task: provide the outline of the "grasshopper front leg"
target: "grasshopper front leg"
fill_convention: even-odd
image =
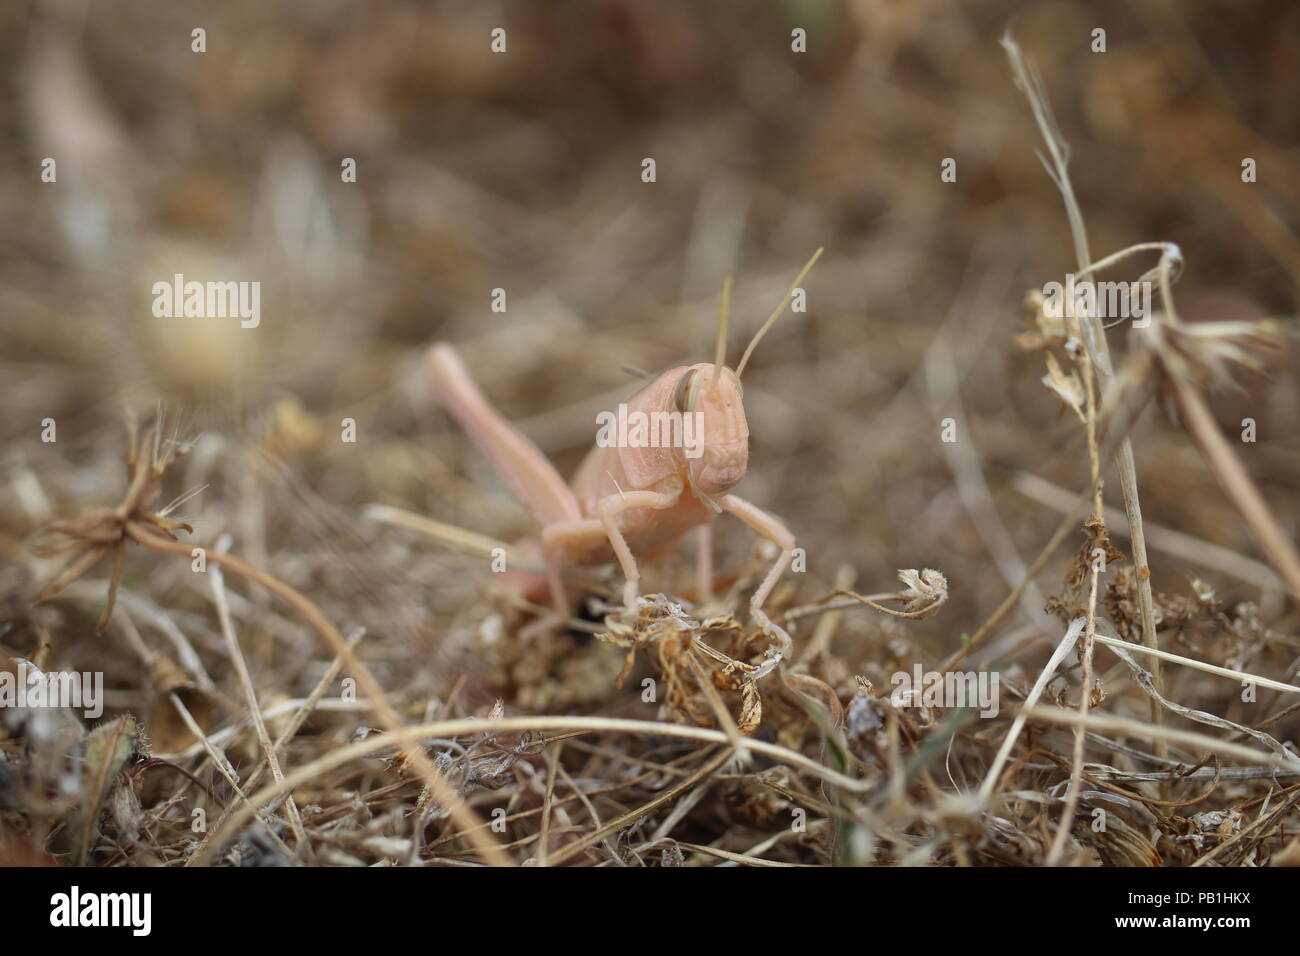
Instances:
[[[761,629],[779,642],[781,658],[790,660],[793,650],[792,640],[786,631],[770,619],[763,609],[764,604],[778,581],[792,561],[796,539],[780,520],[734,494],[727,494],[718,502],[722,509],[738,517],[754,530],[781,548],[781,554],[752,596],[749,607],[751,618]]]
[[[617,559],[626,577],[623,598],[626,612],[631,613],[637,601],[639,586],[639,568],[618,524],[617,518],[625,512],[639,508],[662,510],[674,507],[680,498],[682,488],[680,483],[673,483],[667,492],[647,491],[633,491],[611,495],[601,500],[598,508],[601,520]]]
[[[669,482],[666,491],[641,490],[615,493],[601,499],[597,505],[598,518],[556,523],[544,527],[542,537],[548,572],[557,601],[563,601],[559,580],[559,567],[563,553],[589,547],[607,538],[625,576],[623,599],[625,613],[633,612],[638,597],[639,583],[639,568],[618,521],[621,515],[637,509],[663,510],[674,507],[680,499],[682,488],[680,482]]]

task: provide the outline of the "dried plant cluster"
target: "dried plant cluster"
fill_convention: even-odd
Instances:
[[[790,9],[739,19],[737,6],[509,3],[511,52],[496,59],[455,5],[350,4],[348,29],[304,2],[262,28],[266,54],[168,62],[168,85],[137,49],[167,31],[135,19],[31,22],[29,49],[0,30],[0,54],[27,97],[24,137],[37,151],[95,151],[48,195],[0,190],[14,260],[0,286],[4,493],[0,498],[0,676],[100,674],[103,714],[29,702],[0,708],[0,863],[103,866],[895,866],[1300,866],[1300,575],[1296,365],[1290,320],[1300,269],[1295,163],[1277,146],[1300,127],[1277,112],[1275,64],[1300,59],[1296,10],[1106,10],[1113,51],[1087,52],[1093,5],[1065,4],[1016,21],[1044,76],[1008,37],[995,57],[1008,10],[972,6],[941,25],[830,4],[807,59],[789,59]],[[745,377],[753,451],[744,493],[783,517],[807,555],[767,601],[788,646],[744,612],[775,555],[743,527],[720,527],[712,596],[701,595],[688,547],[648,562],[634,615],[617,611],[618,569],[574,569],[566,581],[585,598],[569,621],[525,598],[536,528],[434,403],[419,357],[433,334],[458,341],[510,417],[569,472],[590,443],[596,415],[633,391],[621,367],[660,369],[706,348],[717,281],[741,270],[732,322],[754,324],[788,283],[789,261],[824,243],[805,313],[776,326]],[[256,326],[141,318],[140,284],[229,265],[268,280]],[[1134,326],[1047,307],[1041,285],[1066,271],[1152,283],[1154,314]],[[937,691],[996,677],[993,712],[898,690],[914,674]],[[1258,156],[1268,183],[1240,183],[1240,154]],[[334,183],[337,157],[361,155],[356,183]],[[202,159],[207,141],[234,141],[238,156]],[[80,201],[103,213],[99,231],[70,213]],[[645,154],[658,156],[660,182],[636,179]],[[486,312],[496,288],[509,289],[507,312]],[[31,159],[3,156],[6,182]],[[1248,418],[1265,437],[1238,441]],[[33,440],[48,417],[58,440]]]

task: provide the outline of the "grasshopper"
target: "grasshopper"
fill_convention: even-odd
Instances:
[[[791,656],[790,636],[766,615],[763,605],[792,560],[796,540],[780,520],[732,493],[747,472],[749,430],[742,400],[741,375],[755,347],[782,312],[823,251],[819,248],[788,288],[783,299],[750,342],[735,370],[725,366],[730,280],[724,284],[714,362],[675,367],[660,374],[627,402],[628,413],[699,415],[703,439],[698,455],[688,456],[681,447],[594,447],[576,472],[571,488],[540,450],[487,402],[452,345],[437,342],[428,352],[427,361],[435,388],[447,410],[487,457],[497,473],[542,524],[540,543],[549,591],[557,612],[567,618],[571,606],[561,579],[561,568],[618,562],[625,578],[623,593],[624,614],[633,612],[638,601],[640,574],[637,557],[651,559],[675,548],[689,530],[700,528],[698,566],[701,600],[708,600],[712,577],[712,522],[719,513],[730,512],[780,548],[780,555],[748,602],[751,620],[777,642],[782,660]]]

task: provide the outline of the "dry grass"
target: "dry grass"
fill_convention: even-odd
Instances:
[[[24,108],[0,167],[4,491],[0,504],[0,666],[103,673],[105,715],[13,707],[0,712],[0,860],[98,865],[1263,865],[1300,862],[1300,654],[1295,361],[1284,335],[1300,277],[1294,111],[1279,106],[1300,33],[1288,6],[1053,4],[1018,15],[1014,34],[1041,70],[997,47],[1012,7],[982,2],[941,18],[829,4],[808,27],[815,55],[788,54],[789,30],[813,14],[778,4],[503,4],[511,53],[486,53],[487,22],[457,6],[231,4],[208,19],[210,53],[166,52],[199,13],[5,12],[0,57]],[[745,372],[752,461],[741,494],[783,518],[807,553],[807,571],[785,575],[768,608],[795,640],[788,659],[743,611],[773,557],[738,521],[719,521],[713,601],[699,601],[689,546],[648,567],[635,620],[593,614],[623,583],[612,568],[573,571],[590,604],[560,628],[488,569],[495,547],[527,571],[532,522],[435,404],[420,358],[432,338],[455,340],[486,392],[568,474],[590,444],[596,413],[636,389],[622,370],[709,359],[717,288],[732,273],[732,341],[749,341],[810,248],[827,249],[807,283],[809,310],[773,325]],[[1144,330],[1049,316],[1031,294],[1074,264],[1075,271],[1156,283],[1158,314]],[[262,326],[148,318],[150,285],[175,273],[263,281]],[[1000,673],[999,713],[894,702],[893,675],[914,669]],[[60,155],[60,183],[32,188],[31,169],[47,154]],[[1088,30],[1106,25],[1111,51],[1088,53]],[[358,183],[337,182],[341,156],[358,156]],[[1240,183],[1241,157],[1258,158],[1260,183]],[[657,157],[659,182],[639,182],[641,157]],[[938,179],[946,156],[958,158],[957,183]],[[1257,422],[1258,442],[1238,442],[1244,417]],[[487,308],[496,287],[507,289],[508,312]]]

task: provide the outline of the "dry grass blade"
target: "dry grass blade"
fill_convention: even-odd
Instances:
[[[979,802],[987,807],[995,792],[1004,766],[1033,707],[1084,630],[1086,619],[1081,617],[1072,621],[1026,698],[1025,704],[1015,718],[985,777],[979,792]]]
[[[1280,757],[1199,733],[1165,727],[1155,730],[1148,724],[1127,718],[1091,713],[1084,717],[1075,712],[1048,706],[1023,707],[1019,713],[1031,719],[1070,726],[1080,725],[1095,730],[1122,734],[1147,740],[1158,734],[1166,743],[1184,747],[1197,752],[1210,751],[1228,757],[1290,771],[1300,770],[1300,756]]]
[[[1263,551],[1283,580],[1293,599],[1300,601],[1300,555],[1279,529],[1277,520],[1249,474],[1216,425],[1203,399],[1188,383],[1173,375],[1174,386],[1185,423],[1212,468],[1221,485],[1237,507]]]
[[[1095,639],[1098,643],[1111,647],[1144,654],[1167,661],[1177,663],[1243,683],[1249,683],[1286,693],[1300,693],[1300,687],[1242,671],[1223,667],[1165,651],[1160,651],[1133,644],[1114,637],[1097,635]]]
[[[251,676],[234,628],[225,591],[224,579],[219,564],[208,571],[211,586],[221,628],[228,652],[245,695],[248,713],[256,732],[264,758],[268,763],[276,780],[283,780],[283,771],[266,727]],[[289,821],[301,852],[310,852],[310,847],[297,806],[291,793],[285,800]],[[229,540],[224,537],[217,545],[217,552],[223,554],[228,550]]]

